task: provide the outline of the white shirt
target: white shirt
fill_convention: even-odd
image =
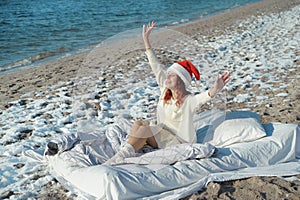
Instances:
[[[208,95],[208,91],[195,95],[191,94],[186,96],[183,103],[180,107],[176,106],[176,102],[172,99],[169,104],[164,103],[163,98],[165,94],[166,88],[165,84],[166,76],[166,67],[160,64],[153,50],[147,50],[146,53],[152,70],[156,76],[157,82],[162,92],[157,108],[157,123],[162,124],[172,131],[174,133],[175,133],[180,141],[185,142],[196,143],[196,134],[193,122],[193,116],[197,108],[211,99],[212,98]]]

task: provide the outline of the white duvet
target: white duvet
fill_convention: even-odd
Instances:
[[[60,152],[55,156],[47,157],[47,161],[57,179],[71,189],[75,188],[80,190],[83,197],[98,199],[175,199],[184,197],[202,189],[209,181],[222,181],[238,179],[253,176],[278,176],[300,174],[300,130],[299,125],[291,124],[280,124],[274,123],[262,125],[268,135],[252,142],[237,143],[221,148],[217,148],[217,153],[213,154],[216,148],[208,143],[213,137],[213,129],[208,128],[212,121],[220,117],[218,113],[210,114],[205,113],[198,118],[198,141],[204,144],[184,144],[155,151],[147,148],[136,157],[126,159],[126,164],[112,166],[100,165],[115,153],[126,138],[126,132],[130,129],[131,123],[126,120],[122,120],[111,126],[104,132],[81,133],[62,138],[58,140]],[[244,117],[242,113],[234,113],[231,118]]]

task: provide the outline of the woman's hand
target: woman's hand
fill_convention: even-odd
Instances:
[[[219,75],[217,76],[214,84],[214,88],[209,91],[209,95],[212,97],[216,95],[218,92],[222,90],[225,85],[229,82],[230,78],[230,73],[228,72],[223,73],[220,77]]]
[[[143,27],[143,29],[142,34],[144,42],[146,49],[151,49],[150,40],[149,42],[149,37],[151,32],[154,28],[155,27],[155,23],[153,20],[150,24],[150,21],[147,26],[147,28],[144,24]]]

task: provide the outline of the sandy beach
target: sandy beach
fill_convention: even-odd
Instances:
[[[213,73],[217,71],[230,71],[233,78],[224,91],[224,103],[220,106],[227,111],[234,110],[249,110],[260,114],[262,123],[276,122],[300,124],[300,48],[299,24],[292,28],[292,17],[299,22],[299,15],[289,17],[285,12],[297,13],[300,4],[300,0],[265,0],[235,10],[176,27],[166,32],[175,34],[177,38],[187,36],[182,40],[186,48],[181,48],[181,44],[168,46],[159,45],[161,41],[168,41],[171,45],[175,40],[162,36],[158,39],[153,39],[153,47],[159,55],[162,63],[167,65],[181,58],[190,58],[200,65],[201,76],[203,80],[210,80]],[[103,124],[113,123],[113,118],[117,115],[134,118],[147,118],[155,116],[155,102],[149,98],[132,106],[146,106],[146,111],[138,116],[122,107],[122,101],[115,103],[113,99],[107,104],[96,101],[107,96],[108,92],[115,90],[130,102],[133,91],[122,91],[122,84],[130,84],[137,89],[150,78],[154,78],[149,68],[142,68],[148,63],[140,39],[125,43],[110,44],[109,48],[96,48],[92,51],[52,61],[33,68],[21,70],[0,75],[0,108],[1,148],[8,152],[0,157],[13,160],[20,158],[21,150],[11,150],[10,146],[14,145],[18,149],[25,144],[34,146],[42,151],[43,145],[52,138],[64,133],[64,125],[69,129],[65,132],[77,129],[70,116],[74,109],[71,98],[74,94],[79,95],[88,92],[88,96],[83,97],[87,107],[92,108],[93,112],[88,114],[104,118]],[[299,199],[300,193],[300,175],[292,177],[253,177],[248,179],[208,184],[206,189],[184,199]],[[7,176],[17,173],[17,181],[11,181],[11,186],[3,185],[6,190],[0,190],[0,197],[8,198],[25,197],[13,187],[29,189],[29,184],[37,185],[41,183],[40,189],[30,194],[33,199],[73,199],[77,196],[72,194],[48,174],[44,172],[45,168],[41,167],[35,168],[37,174],[30,174],[30,170],[26,171],[31,165],[17,160]],[[51,127],[59,127],[60,132],[53,128],[44,134],[37,134],[44,130],[37,131],[39,124],[47,125]],[[92,78],[95,80],[82,87],[81,80]],[[210,83],[201,82],[202,90],[209,87]],[[188,43],[195,40],[198,42],[196,47]],[[210,104],[200,109],[212,109]],[[27,115],[32,115],[30,119],[22,118]],[[20,118],[13,117],[20,112]]]

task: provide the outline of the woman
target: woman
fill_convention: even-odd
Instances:
[[[198,81],[200,78],[200,74],[197,69],[190,61],[186,60],[176,63],[169,67],[166,73],[156,57],[154,51],[152,50],[149,38],[151,32],[155,26],[155,22],[147,24],[147,28],[144,24],[142,34],[148,59],[152,70],[155,74],[157,81],[162,93],[157,106],[157,125],[153,126],[148,124],[147,122],[137,121],[135,122],[129,135],[127,143],[121,148],[119,152],[105,163],[112,165],[122,161],[125,157],[131,157],[146,144],[148,144],[154,148],[163,148],[171,145],[183,143],[192,143],[196,142],[196,136],[195,129],[193,125],[193,115],[197,107],[207,102],[213,97],[229,82],[230,74],[227,72],[221,76],[217,76],[213,88],[203,93],[195,95],[192,94],[185,89],[189,86],[193,75]]]

